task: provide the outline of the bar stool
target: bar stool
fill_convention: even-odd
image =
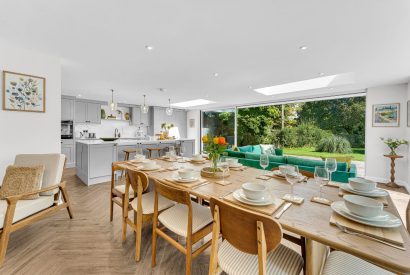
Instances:
[[[126,149],[122,151],[125,153],[124,161],[128,161],[129,159],[130,154],[132,153],[136,153],[136,149]],[[122,170],[121,173],[121,179],[123,178],[124,174],[124,170]]]
[[[151,148],[147,148],[145,149],[149,151],[148,152],[149,158],[152,158],[152,151],[156,151],[159,158],[160,156],[160,154],[161,148],[155,147]]]

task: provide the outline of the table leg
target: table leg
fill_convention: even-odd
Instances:
[[[322,244],[307,238],[306,239],[306,262],[305,266],[306,270],[305,274],[310,275],[316,275],[320,274],[321,269],[324,263],[328,253],[329,249],[328,247]]]
[[[393,158],[391,158],[391,160],[390,181],[387,185],[388,187],[397,188],[401,186],[398,186],[395,182],[395,159]]]

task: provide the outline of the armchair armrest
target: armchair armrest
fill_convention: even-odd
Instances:
[[[63,183],[58,184],[48,187],[38,190],[19,195],[9,196],[5,198],[7,201],[8,205],[12,204],[16,204],[18,200],[20,200],[32,195],[41,193],[51,191],[55,189],[60,189],[65,187],[65,182],[61,182]]]

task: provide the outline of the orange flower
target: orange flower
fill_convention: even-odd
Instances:
[[[219,137],[218,143],[221,145],[225,145],[226,143],[225,137]]]
[[[219,144],[219,137],[214,137],[213,140],[214,145],[215,144]]]
[[[206,135],[202,137],[202,141],[205,143],[208,143],[209,139],[208,141],[208,136]]]

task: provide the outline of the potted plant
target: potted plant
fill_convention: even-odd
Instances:
[[[163,135],[164,139],[168,139],[169,131],[170,129],[174,127],[174,124],[170,123],[172,124],[168,124],[165,122],[161,124],[161,129],[165,130],[163,131]]]
[[[227,145],[225,137],[208,137],[208,135],[206,135],[202,137],[202,142],[204,143],[204,147],[205,151],[208,153],[209,158],[211,161],[211,165],[210,167],[206,167],[201,170],[201,175],[207,177],[213,177],[218,178],[222,177],[222,170],[218,168],[218,162],[220,157],[224,152],[227,148]]]
[[[400,145],[408,145],[408,141],[406,140],[402,140],[394,138],[379,138],[390,148],[390,152],[389,155],[397,155],[396,150]]]

